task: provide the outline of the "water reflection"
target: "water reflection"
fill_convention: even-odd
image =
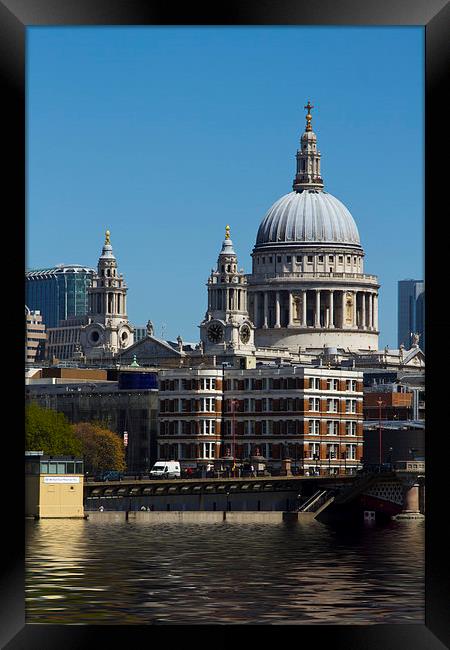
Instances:
[[[83,520],[27,521],[26,614],[28,623],[75,624],[112,623],[116,624],[161,622],[174,623],[303,623],[348,624],[424,622],[424,522],[393,522],[385,527],[331,527],[315,522],[294,525],[198,524],[95,523]]]

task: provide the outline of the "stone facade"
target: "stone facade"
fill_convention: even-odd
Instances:
[[[358,231],[352,216],[343,204],[325,191],[320,169],[320,153],[317,149],[317,136],[312,130],[310,110],[312,106],[308,103],[307,123],[297,154],[297,169],[292,192],[280,198],[269,210],[260,225],[252,255],[252,272],[248,277],[248,310],[255,327],[255,343],[257,347],[286,347],[295,354],[300,347],[320,349],[324,346],[335,347],[339,349],[374,350],[378,349],[378,282],[376,276],[365,274],[363,268],[364,252],[360,244]]]
[[[110,233],[106,230],[106,237],[102,252],[98,262],[97,273],[93,276],[92,285],[88,291],[88,310],[89,324],[82,328],[80,340],[85,356],[89,359],[105,359],[113,356],[133,344],[134,329],[128,321],[126,306],[127,288],[123,275],[118,273],[117,262],[110,243]]]
[[[229,233],[229,226],[227,226],[225,239],[218,258],[216,270],[212,270],[208,283],[208,308],[203,321],[200,325],[201,339],[201,346],[204,354],[216,355],[223,359],[228,355],[247,355],[254,356],[255,351],[254,338],[254,326],[249,317],[247,305],[247,280],[242,270],[238,270],[238,262]]]

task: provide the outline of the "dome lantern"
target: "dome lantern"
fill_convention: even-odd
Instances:
[[[318,191],[323,189],[324,185],[320,169],[320,153],[317,149],[317,137],[311,126],[312,116],[310,110],[315,107],[308,100],[308,104],[304,107],[307,111],[305,132],[302,135],[300,142],[300,148],[297,152],[296,156],[297,164],[297,169],[293,184],[293,190],[297,192],[302,192],[306,189],[314,190]]]

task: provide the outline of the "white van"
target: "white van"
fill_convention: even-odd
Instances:
[[[157,461],[153,466],[150,472],[150,478],[171,479],[176,478],[180,478],[181,474],[180,463],[177,461]]]

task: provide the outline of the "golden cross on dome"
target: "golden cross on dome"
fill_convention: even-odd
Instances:
[[[230,239],[230,227],[228,224],[225,229],[226,232],[225,237],[226,240]]]
[[[110,231],[108,230],[106,230],[105,235],[105,245],[109,245],[110,243]]]
[[[306,128],[307,131],[312,130],[311,124],[310,123],[312,119],[312,114],[311,116],[310,110],[315,106],[310,104],[310,101],[308,101],[308,104],[303,108],[307,109],[308,112],[306,116],[307,123]]]

